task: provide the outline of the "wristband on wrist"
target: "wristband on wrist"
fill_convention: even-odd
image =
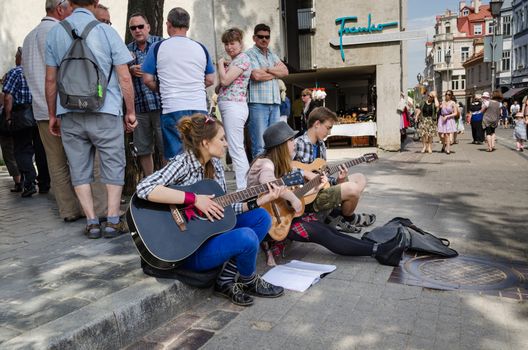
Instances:
[[[196,201],[196,196],[194,193],[190,192],[185,192],[184,203],[183,203],[185,206],[194,205]]]
[[[259,206],[256,199],[254,199],[247,202],[247,204],[248,210],[252,210],[258,208],[259,208]]]

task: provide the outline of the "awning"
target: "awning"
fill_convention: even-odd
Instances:
[[[511,98],[516,95],[523,92],[528,89],[527,87],[523,87],[519,88],[513,88],[509,90],[503,94],[503,98]]]

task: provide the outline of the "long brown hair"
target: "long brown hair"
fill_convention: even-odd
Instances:
[[[276,146],[272,147],[261,154],[252,161],[251,166],[259,159],[266,158],[270,159],[274,165],[274,174],[277,179],[287,174],[292,171],[291,161],[292,161],[287,144],[288,140]]]
[[[200,147],[203,140],[212,140],[217,134],[219,130],[223,125],[220,121],[213,117],[209,117],[200,113],[196,113],[191,116],[183,117],[178,124],[178,129],[181,135],[185,150],[193,152],[199,160],[203,160],[203,156]],[[213,179],[215,175],[214,167],[210,159],[204,166],[204,177],[206,178]]]

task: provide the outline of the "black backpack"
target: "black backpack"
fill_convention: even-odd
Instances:
[[[388,241],[396,236],[401,231],[403,232],[406,238],[406,242],[407,250],[417,252],[437,255],[450,258],[458,256],[457,251],[449,247],[450,243],[448,239],[444,238],[440,238],[430,233],[425,231],[413,224],[411,220],[406,218],[395,217],[384,225],[364,234],[361,239],[376,243],[383,243]]]

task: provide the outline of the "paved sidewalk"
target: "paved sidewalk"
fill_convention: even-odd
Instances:
[[[11,180],[5,172],[0,174],[0,216],[2,231],[0,241],[0,348],[94,348],[117,349],[133,343],[150,331],[181,313],[179,320],[168,323],[179,327],[165,329],[165,338],[158,332],[156,346],[164,347],[193,341],[192,334],[201,334],[206,348],[353,348],[522,349],[528,342],[527,305],[504,298],[481,296],[475,293],[445,292],[387,283],[392,268],[379,265],[372,258],[346,258],[336,256],[319,247],[296,244],[289,251],[288,259],[302,258],[308,261],[337,264],[338,270],[305,293],[288,292],[285,297],[275,300],[259,300],[253,307],[246,309],[233,308],[223,300],[213,297],[199,308],[189,308],[211,296],[211,292],[189,288],[176,281],[159,280],[142,275],[137,254],[128,234],[111,240],[88,240],[82,234],[83,221],[68,224],[61,221],[50,195],[38,195],[25,200],[9,192]],[[460,254],[527,261],[528,152],[516,153],[510,130],[499,130],[499,143],[497,152],[487,153],[484,146],[470,145],[467,133],[454,148],[455,154],[419,154],[420,144],[410,142],[402,153],[381,153],[379,162],[356,167],[368,176],[369,185],[358,211],[377,213],[379,226],[395,216],[410,217],[417,225],[448,238]],[[330,149],[330,159],[354,158],[373,149]],[[259,270],[265,269],[260,259]]]
[[[528,304],[508,298],[489,296],[474,292],[442,291],[387,282],[393,268],[379,265],[371,258],[339,257],[316,245],[294,244],[283,261],[294,259],[337,265],[337,270],[304,293],[288,291],[279,299],[260,299],[250,308],[236,307],[219,298],[211,298],[167,323],[126,349],[195,349],[199,347],[206,349],[400,349],[448,350],[457,349],[502,349],[519,350],[528,348]],[[454,148],[456,154],[448,155],[437,152],[430,155],[418,153],[421,147],[418,143],[409,143],[401,153],[382,153],[378,162],[357,168],[368,175],[369,185],[359,208],[359,212],[375,212],[378,217],[376,225],[381,225],[395,216],[409,217],[418,225],[451,240],[452,246],[465,256],[476,256],[528,262],[528,235],[526,221],[528,210],[528,156],[512,151],[511,130],[499,130],[498,150],[490,154],[483,151],[486,147],[469,144],[467,133]],[[334,159],[348,157],[349,150],[336,149],[329,152]]]

